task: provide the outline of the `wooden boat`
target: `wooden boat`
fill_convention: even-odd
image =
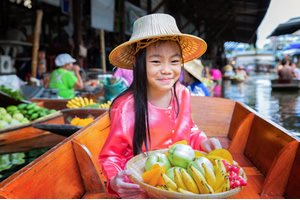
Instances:
[[[21,152],[25,152],[29,150],[37,148],[50,147],[54,146],[63,140],[67,137],[71,135],[72,131],[67,131],[61,132],[61,130],[57,131],[48,128],[43,130],[36,127],[36,124],[50,125],[54,125],[56,129],[61,126],[65,124],[69,124],[70,120],[75,116],[83,118],[90,117],[90,116],[97,117],[106,111],[105,109],[65,109],[61,111],[34,121],[27,124],[19,127],[13,127],[10,129],[8,129],[4,132],[0,131],[0,154],[6,153]]]
[[[300,80],[287,80],[273,79],[275,80],[271,80],[271,85],[272,89],[277,90],[296,90],[300,89]]]
[[[25,124],[27,125],[22,125],[18,127],[13,127],[9,129],[1,131],[0,136],[0,154],[18,152],[24,152],[32,149],[39,148],[48,147],[52,147],[62,141],[65,137],[54,134],[47,131],[42,130],[32,127],[32,124],[37,122],[42,123],[49,123],[49,124],[53,123],[64,124],[64,119],[62,113],[58,112],[53,115],[47,116],[33,122]]]
[[[248,185],[232,198],[300,198],[300,157],[299,140],[288,133],[288,131],[276,124],[264,118],[248,107],[240,103],[227,99],[211,97],[192,97],[192,116],[196,124],[211,137],[216,137],[220,139],[223,146],[231,151],[235,160],[243,167],[247,175],[248,181]],[[110,122],[108,112],[99,116],[93,123],[77,132],[63,141],[34,161],[2,182],[0,184],[0,197],[7,198],[112,198],[105,193],[105,179],[102,174],[100,166],[98,162],[98,155],[106,139],[109,132]]]

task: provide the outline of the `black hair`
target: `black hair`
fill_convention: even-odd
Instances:
[[[136,155],[144,151],[142,149],[143,143],[145,146],[147,152],[151,143],[150,130],[149,123],[147,90],[147,86],[148,78],[147,80],[146,61],[146,47],[137,52],[136,57],[135,63],[135,67],[133,67],[133,81],[127,90],[123,92],[113,100],[112,105],[120,97],[124,95],[129,92],[133,94],[134,102],[134,110],[135,116],[134,133],[132,142],[133,146],[133,154]],[[177,117],[179,113],[179,101],[176,92],[175,88],[177,81],[173,86],[173,91],[174,97],[176,101],[175,112]]]

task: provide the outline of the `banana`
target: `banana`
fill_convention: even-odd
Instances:
[[[205,172],[205,177],[207,182],[210,186],[214,188],[214,187],[216,183],[216,177],[214,171],[204,163],[202,163],[202,166]]]
[[[89,104],[94,104],[95,102],[94,103],[93,99],[88,100],[90,101]]]
[[[222,184],[224,184],[226,180],[226,177],[228,174],[224,165],[222,161],[220,160],[216,160],[216,166],[215,164],[214,169],[216,177],[216,182],[213,188],[216,190],[218,190]]]
[[[216,160],[216,161],[218,164],[219,170],[223,171],[222,172],[222,173],[227,174],[227,171],[225,166],[222,160]]]
[[[80,101],[79,99],[81,106],[82,107],[86,106],[85,105],[84,99],[81,97],[79,97]]]
[[[177,186],[175,182],[165,174],[163,172],[162,176],[166,184],[167,188],[175,191],[177,190]]]
[[[158,186],[154,186],[162,190],[164,190],[168,191],[168,190],[167,186],[163,185],[156,185]]]
[[[77,106],[80,107],[80,103],[74,99],[72,99],[68,102],[72,103],[72,104]]]
[[[193,193],[199,194],[199,191],[197,185],[193,179],[187,172],[185,169],[181,168],[180,169],[181,175],[184,183],[188,191],[189,191]]]
[[[191,165],[190,167],[193,179],[194,179],[201,194],[210,194],[214,193],[214,192],[210,185],[207,184],[209,183],[207,183],[205,178],[200,171],[193,166]]]
[[[78,106],[72,102],[68,102],[67,105],[68,108],[78,108]]]
[[[217,193],[221,192],[225,192],[229,190],[230,190],[230,183],[229,176],[227,175],[225,175],[224,179],[226,180],[223,182],[224,183],[220,185],[219,188],[218,188],[214,191]]]
[[[178,192],[185,194],[195,194],[195,193],[188,191],[179,187],[178,190]]]
[[[82,98],[84,99],[85,106],[89,105],[90,103],[88,98],[86,97]]]
[[[181,174],[179,168],[174,168],[174,180],[177,186],[183,189],[187,190],[187,189],[182,179]]]

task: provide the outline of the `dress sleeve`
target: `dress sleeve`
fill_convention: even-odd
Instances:
[[[99,161],[102,167],[102,169],[107,180],[108,193],[114,194],[110,187],[110,179],[115,176],[118,172],[123,170],[128,159],[130,153],[129,142],[130,138],[129,133],[126,133],[126,129],[124,130],[126,126],[126,120],[122,114],[122,110],[116,108],[112,108],[110,115],[111,119],[111,123],[110,132],[102,149],[99,155]]]
[[[203,141],[207,139],[207,138],[206,134],[202,131],[200,131],[198,127],[196,126],[198,125],[193,124],[192,129],[191,127],[191,131],[189,143],[192,148],[196,150],[199,150],[204,151],[202,150],[200,145]]]

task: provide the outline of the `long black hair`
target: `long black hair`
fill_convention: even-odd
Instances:
[[[146,63],[146,47],[137,52],[136,57],[135,63],[135,67],[133,67],[133,81],[129,88],[122,93],[117,97],[113,100],[112,104],[121,96],[129,92],[133,94],[134,100],[134,108],[135,116],[134,133],[132,142],[133,146],[133,154],[136,155],[143,152],[142,147],[144,143],[147,152],[149,149],[149,144],[151,147],[151,142],[148,112],[147,84],[148,80],[147,78]],[[175,88],[176,82],[173,87],[173,91],[174,97],[176,101],[176,116],[178,116],[179,110],[179,103]],[[166,41],[161,41],[164,42]],[[181,52],[181,47],[180,50]]]

